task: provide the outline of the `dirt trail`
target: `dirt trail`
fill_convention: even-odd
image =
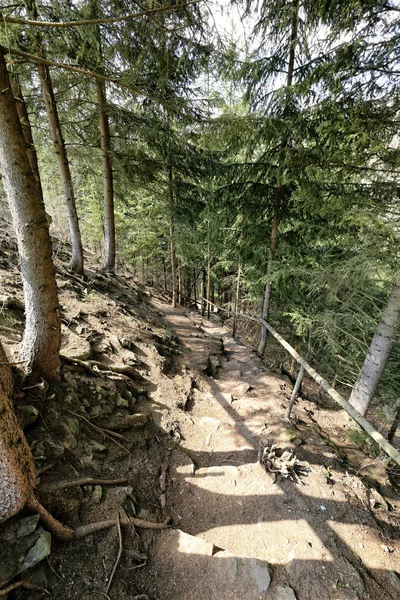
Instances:
[[[270,563],[274,573],[268,591],[260,588],[258,598],[312,600],[352,600],[360,598],[389,599],[399,597],[400,581],[397,575],[400,544],[383,533],[384,521],[381,510],[372,510],[370,493],[357,476],[351,475],[332,448],[325,445],[310,411],[310,403],[300,402],[295,409],[295,427],[286,418],[287,403],[283,379],[267,373],[254,353],[246,347],[235,342],[225,329],[194,314],[172,309],[156,300],[155,307],[162,312],[185,346],[185,361],[195,370],[202,370],[211,345],[222,338],[224,350],[216,378],[210,377],[189,408],[190,417],[179,421],[183,439],[180,446],[193,462],[172,465],[171,481],[168,491],[169,509],[181,530],[241,557],[257,558]],[[169,537],[170,556],[167,561],[162,551],[155,550],[154,573],[151,566],[149,575],[163,579],[163,590],[158,589],[160,599],[229,598],[233,600],[252,600],[247,590],[227,591],[226,582],[209,597],[206,582],[212,558],[205,559],[206,550],[181,550],[182,543]],[[283,448],[295,448],[299,459],[311,470],[300,484],[268,474],[257,460],[259,440],[271,438]],[[334,419],[334,427],[349,427],[349,418],[341,411],[329,407],[318,411],[320,419]],[[392,502],[392,518],[399,511]],[[165,582],[168,570],[173,581]]]
[[[56,263],[63,320],[63,360],[61,381],[32,389],[16,384],[15,405],[33,452],[39,477],[36,492],[40,501],[63,523],[75,527],[122,514],[172,526],[163,532],[127,527],[122,532],[123,553],[109,591],[105,596],[120,544],[117,527],[68,543],[59,543],[25,512],[0,526],[0,539],[11,539],[0,550],[0,587],[17,577],[25,555],[23,578],[50,590],[54,600],[135,599],[137,594],[149,600],[391,600],[400,597],[399,561],[399,497],[387,478],[382,459],[365,456],[346,435],[352,424],[346,414],[313,391],[314,401],[298,401],[291,423],[285,418],[291,385],[282,378],[267,372],[253,351],[235,342],[218,322],[202,320],[198,314],[175,310],[128,277],[97,274],[95,264],[84,281],[68,273],[69,252],[60,246]],[[23,297],[15,243],[4,227],[0,239],[0,335],[10,361],[16,360],[24,324]],[[299,484],[268,474],[258,461],[259,442],[271,438],[281,449],[292,448],[310,474]],[[127,480],[114,485],[82,485],[66,488],[62,482],[87,478]],[[42,593],[19,590],[8,595],[11,599],[41,600]],[[34,539],[42,542],[33,562],[26,560]],[[24,523],[23,544],[17,535]]]

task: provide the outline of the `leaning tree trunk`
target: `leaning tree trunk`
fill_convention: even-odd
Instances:
[[[44,204],[40,187],[36,185],[34,175],[27,157],[27,150],[16,108],[5,61],[5,50],[0,46],[0,124],[0,168],[17,238],[24,291],[26,320],[24,335],[20,350],[21,359],[25,362],[24,367],[26,374],[32,377],[40,376],[50,379],[56,379],[59,375],[59,353],[61,338],[61,325],[55,275],[52,260],[52,251]]]
[[[104,210],[104,270],[108,272],[114,272],[115,268],[116,252],[115,227],[114,198],[113,176],[111,152],[110,129],[108,116],[106,110],[106,90],[104,81],[97,81],[97,94],[101,140],[101,145],[103,161]]]
[[[399,273],[387,304],[383,312],[370,346],[360,373],[350,397],[349,402],[363,416],[365,415],[376,391],[380,379],[388,359],[400,322],[400,275]]]
[[[13,389],[13,383],[10,368],[7,364],[7,358],[0,343],[0,522],[4,521],[18,513],[32,496],[35,485],[35,470],[34,461],[28,444],[16,417],[11,398]]]
[[[66,207],[72,248],[71,270],[79,274],[83,274],[83,251],[78,218],[70,168],[63,136],[49,68],[46,64],[38,63],[38,69],[39,77],[54,148],[59,167]],[[24,0],[29,18],[34,20],[38,20],[38,13],[35,0]],[[32,37],[36,43],[39,56],[45,57],[42,38],[39,32],[35,32]]]

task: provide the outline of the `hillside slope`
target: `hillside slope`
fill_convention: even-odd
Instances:
[[[8,542],[0,552],[0,583],[3,587],[17,575],[51,592],[52,598],[73,600],[95,598],[170,600],[251,600],[259,599],[338,600],[398,598],[400,591],[398,526],[399,494],[385,477],[382,460],[363,456],[345,434],[351,425],[348,416],[327,402],[298,401],[291,423],[286,418],[288,381],[266,371],[253,352],[233,339],[215,319],[210,323],[191,311],[172,310],[163,298],[135,283],[131,278],[97,273],[88,256],[89,275],[84,281],[67,273],[68,250],[59,243],[55,258],[63,317],[62,378],[59,383],[28,388],[16,385],[15,403],[40,472],[37,496],[60,521],[73,526],[131,514],[146,523],[166,524],[164,531],[140,527],[112,528],[66,544],[51,539],[32,518],[23,513],[0,528]],[[15,244],[5,232],[0,239],[0,335],[10,359],[15,358],[23,326],[23,300]],[[272,472],[290,465],[279,453],[291,449],[299,461],[293,478]],[[269,439],[277,450],[265,468],[258,460]],[[44,593],[19,589],[8,596],[33,600],[44,597]],[[99,480],[84,485],[84,478]]]

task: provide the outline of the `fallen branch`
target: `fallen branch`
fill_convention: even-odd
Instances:
[[[62,481],[52,485],[46,487],[46,491],[54,491],[71,487],[76,487],[88,485],[118,485],[123,484],[128,482],[127,478],[111,480],[105,479],[84,478],[79,480],[71,481]]]
[[[28,590],[40,592],[50,596],[50,592],[46,589],[31,583],[25,580],[22,580],[9,585],[6,588],[0,589],[0,596],[6,596],[12,591],[18,588],[22,587]]]
[[[118,513],[117,518],[117,524],[119,540],[119,547],[117,557],[110,576],[109,579],[106,589],[106,594],[108,594],[110,588],[117,568],[121,558],[123,548],[122,537],[121,527],[119,515]]]

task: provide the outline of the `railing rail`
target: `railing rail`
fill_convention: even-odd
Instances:
[[[393,461],[400,465],[400,452],[386,440],[382,434],[378,431],[363,417],[358,412],[347,400],[330,385],[328,381],[321,376],[268,322],[261,318],[253,317],[244,313],[228,310],[218,306],[204,298],[200,299],[216,307],[219,311],[221,309],[230,314],[245,318],[262,324],[270,333],[303,368],[308,374],[313,379],[324,389],[329,396],[349,414],[352,418],[380,447]]]

